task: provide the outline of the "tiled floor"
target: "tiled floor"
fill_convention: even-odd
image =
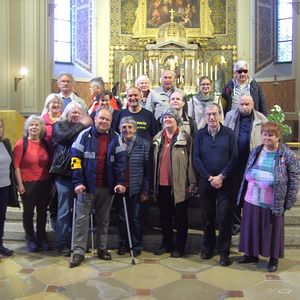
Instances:
[[[53,253],[44,254],[40,253],[33,254],[27,253],[23,244],[6,245],[16,250],[13,258],[2,258],[0,264],[0,300],[19,299],[38,300],[45,299],[49,300],[60,299],[106,299],[112,300],[119,299],[171,300],[184,299],[191,300],[205,299],[251,299],[255,300],[268,299],[273,300],[282,299],[287,300],[300,298],[300,250],[287,250],[285,259],[280,260],[278,272],[270,274],[266,272],[267,259],[262,258],[258,264],[238,265],[236,261],[240,254],[233,251],[231,256],[232,264],[228,267],[222,267],[218,265],[219,256],[207,261],[202,260],[199,255],[191,255],[183,259],[171,258],[167,255],[158,257],[144,251],[136,261],[136,265],[132,265],[129,255],[123,256],[118,256],[115,251],[111,251],[114,260],[108,262],[100,260],[91,254],[87,254],[85,262],[79,267],[72,269],[68,268],[69,258],[58,257]]]

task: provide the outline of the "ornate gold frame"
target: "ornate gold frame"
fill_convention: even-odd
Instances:
[[[214,27],[212,22],[210,18],[211,13],[211,9],[210,9],[208,4],[208,0],[199,0],[200,4],[199,19],[200,17],[200,24],[199,28],[186,28],[186,31],[188,39],[199,38],[214,38]],[[133,38],[137,38],[141,39],[146,38],[156,38],[158,32],[158,28],[147,28],[147,0],[138,0],[138,7],[136,11],[136,19],[133,26]],[[170,15],[170,22],[171,20],[171,14]]]

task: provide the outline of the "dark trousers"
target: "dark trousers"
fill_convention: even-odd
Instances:
[[[7,206],[9,197],[9,186],[5,187],[1,187],[0,190],[0,246],[3,245],[4,224],[5,223]]]
[[[36,238],[37,242],[42,242],[47,240],[45,228],[46,224],[47,216],[47,209],[49,202],[50,198],[51,186],[51,180],[43,180],[45,181],[29,182],[24,182],[25,193],[21,196],[23,204],[23,226],[25,231],[26,239],[29,240],[35,240],[34,228],[33,224],[34,210],[36,208],[37,217],[36,218]]]
[[[230,186],[226,185],[226,183],[219,189],[212,188],[209,182],[204,179],[200,179],[199,184],[199,188],[200,200],[202,203],[202,213],[203,217],[204,227],[203,250],[208,250],[213,251],[217,242],[219,253],[223,253],[229,255],[231,240],[231,227],[232,207],[232,203],[230,191]],[[218,217],[217,220],[219,232],[218,238],[216,240],[215,226],[216,220],[216,216]]]
[[[160,221],[161,223],[163,240],[162,241],[163,245],[170,249],[173,249],[173,234],[174,220],[175,222],[175,228],[177,232],[175,246],[177,251],[181,253],[185,253],[185,247],[187,238],[188,230],[188,217],[187,213],[188,207],[188,201],[185,201],[175,204],[174,198],[172,194],[171,186],[158,186],[158,204],[160,212]]]

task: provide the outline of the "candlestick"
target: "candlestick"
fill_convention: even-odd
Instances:
[[[218,68],[216,64],[215,66],[215,75],[214,73],[215,77],[214,75],[214,80],[217,80],[217,74]]]
[[[204,65],[202,61],[201,64],[201,78],[204,74]]]
[[[210,66],[210,79],[213,80],[213,66]]]
[[[206,62],[206,74],[204,75],[208,76],[208,62]]]

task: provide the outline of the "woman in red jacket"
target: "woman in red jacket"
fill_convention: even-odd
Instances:
[[[51,180],[49,172],[50,163],[50,159],[47,147],[43,139],[45,132],[45,125],[42,119],[38,116],[32,115],[26,121],[24,127],[24,138],[17,141],[14,151],[14,156],[15,172],[18,186],[18,190],[21,195],[23,206],[23,224],[29,252],[36,252],[40,247],[44,250],[49,250],[49,246],[45,230],[47,213],[47,207],[50,199],[51,185]],[[33,221],[35,207],[37,212],[36,225],[36,233],[35,235]]]

